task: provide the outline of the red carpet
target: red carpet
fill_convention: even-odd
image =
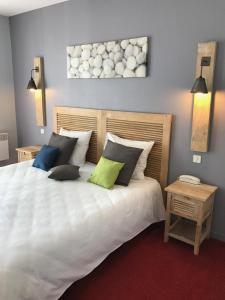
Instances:
[[[169,240],[168,244],[163,243],[163,226],[153,225],[131,241],[125,244],[112,254],[96,269],[91,274],[77,282],[69,289],[65,293],[59,300],[144,300],[171,299],[221,300],[225,300],[225,243],[213,239],[203,242],[201,247],[199,256],[194,256],[192,247],[188,245],[173,239]]]

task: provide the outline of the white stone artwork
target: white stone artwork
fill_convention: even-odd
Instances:
[[[119,78],[142,77],[146,77],[147,75],[148,40],[148,37],[139,37],[130,39],[97,43],[87,44],[75,46],[67,46],[67,78]]]

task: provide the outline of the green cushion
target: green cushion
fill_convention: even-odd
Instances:
[[[123,168],[124,164],[125,163],[122,163],[110,160],[103,157],[101,157],[98,163],[91,176],[88,180],[90,182],[104,187],[108,189],[112,189],[121,169]]]

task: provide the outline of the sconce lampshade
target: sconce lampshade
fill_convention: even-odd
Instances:
[[[191,93],[200,93],[207,94],[208,92],[207,84],[206,83],[205,78],[204,78],[201,76],[197,78],[192,88]]]
[[[33,78],[31,77],[27,86],[27,89],[30,90],[37,90],[37,87]]]

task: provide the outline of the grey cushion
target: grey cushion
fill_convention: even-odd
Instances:
[[[74,180],[80,177],[79,172],[79,166],[69,165],[61,165],[56,167],[55,167],[52,172],[48,177],[48,178],[53,179],[60,181],[69,180]]]
[[[70,158],[78,139],[76,138],[72,138],[59,135],[53,132],[49,141],[49,146],[55,147],[59,148],[59,153],[57,158],[54,164],[54,166],[63,165],[67,164]]]
[[[129,183],[135,168],[138,160],[143,150],[143,149],[131,147],[128,147],[108,140],[107,144],[102,155],[106,158],[115,161],[120,162],[125,164],[123,168],[120,172],[118,177],[115,183],[121,185],[127,186]]]

